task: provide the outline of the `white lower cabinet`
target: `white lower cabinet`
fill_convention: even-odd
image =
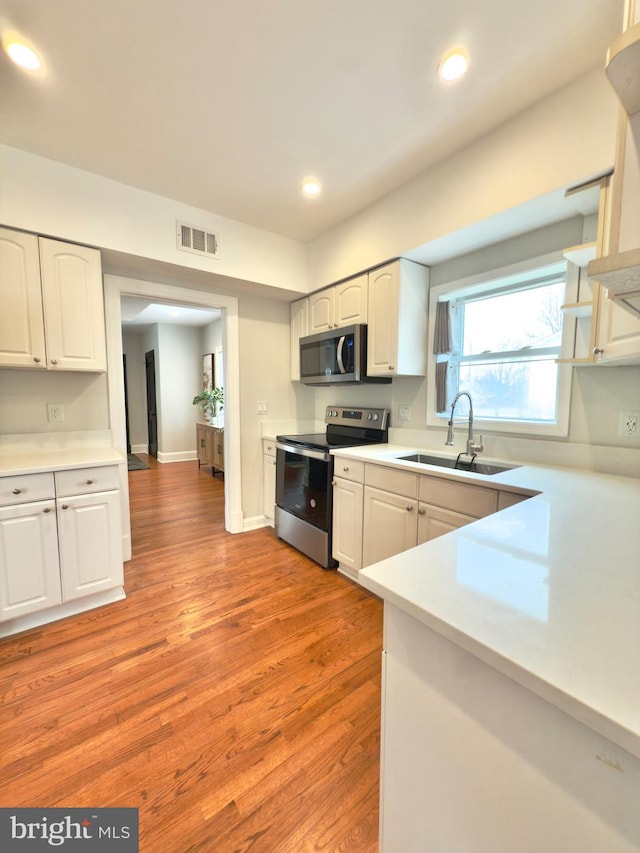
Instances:
[[[338,561],[340,565],[354,571],[358,571],[362,566],[363,495],[364,487],[362,483],[343,478],[335,477],[333,481],[333,513],[332,550],[333,558]]]
[[[0,621],[4,621],[60,604],[62,600],[58,548],[55,500],[50,500],[0,507]]]
[[[527,497],[521,494],[512,499],[505,497],[499,505],[497,489],[382,466],[344,459],[337,459],[333,484],[333,556],[342,567],[353,572],[461,527]]]
[[[275,514],[276,467],[276,451],[275,442],[271,440],[263,439],[263,511],[265,516],[273,527]]]
[[[123,585],[123,566],[120,497],[117,466],[112,465],[0,478],[0,623]]]
[[[57,498],[58,531],[60,554],[63,601],[69,601],[121,585],[123,580],[119,491]]]

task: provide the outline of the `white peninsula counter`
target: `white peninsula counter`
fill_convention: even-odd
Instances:
[[[579,470],[525,465],[491,477],[413,465],[415,471],[501,490],[537,493],[531,498],[359,571],[356,580],[385,601],[383,674],[381,793],[381,853],[506,853],[515,850],[531,853],[629,853],[640,849],[640,480]],[[336,457],[409,471],[413,464],[396,459],[408,449],[390,446],[336,451]]]

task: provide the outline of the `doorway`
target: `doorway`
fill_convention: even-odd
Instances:
[[[108,365],[109,405],[111,430],[114,447],[125,455],[126,445],[124,394],[122,371],[122,328],[121,296],[148,298],[196,308],[216,308],[222,311],[223,348],[225,355],[225,473],[225,529],[231,533],[243,532],[241,451],[240,446],[239,355],[238,298],[206,291],[113,275],[105,274],[104,278]],[[131,557],[128,480],[126,466],[122,464],[120,480],[123,510],[123,548],[126,561]]]
[[[146,402],[147,416],[148,440],[148,453],[156,459],[158,454],[157,429],[157,413],[156,390],[155,367],[155,352],[152,350],[145,353]]]

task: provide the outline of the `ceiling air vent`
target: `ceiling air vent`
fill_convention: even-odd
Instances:
[[[191,252],[195,254],[207,256],[211,258],[219,258],[219,243],[217,234],[200,227],[181,222],[177,222],[177,247],[179,250]]]

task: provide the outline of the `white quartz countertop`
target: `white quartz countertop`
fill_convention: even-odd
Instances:
[[[416,449],[391,445],[337,450],[334,455],[512,491],[536,493],[534,497],[424,544],[359,571],[359,583],[640,758],[640,479],[529,464],[496,475],[486,476],[399,461],[395,458]]]
[[[39,447],[35,445],[31,447],[25,446],[0,448],[0,476],[19,475],[57,470],[62,470],[86,467],[95,467],[103,465],[123,463],[125,459],[113,446]]]

